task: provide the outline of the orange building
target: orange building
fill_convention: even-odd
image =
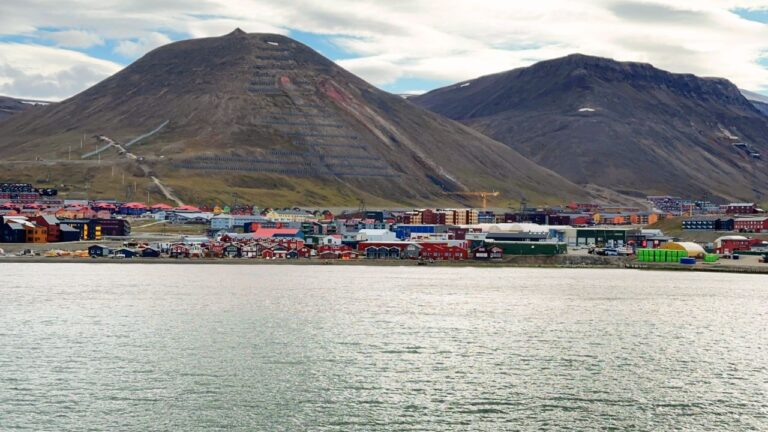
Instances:
[[[47,237],[48,231],[45,227],[30,223],[24,223],[24,228],[26,236],[25,243],[47,243]]]

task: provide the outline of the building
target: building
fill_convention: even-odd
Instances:
[[[133,258],[139,255],[137,250],[126,248],[122,248],[113,251],[112,255],[115,256],[121,255],[125,258]]]
[[[316,216],[305,211],[293,209],[281,210],[277,210],[273,209],[264,214],[264,217],[269,220],[284,222],[302,222],[317,221],[318,219]]]
[[[11,220],[3,223],[2,226],[2,232],[0,236],[0,241],[4,243],[26,243],[26,231],[21,223]]]
[[[726,205],[724,209],[726,214],[754,214],[759,212],[755,203],[731,203]]]
[[[660,247],[660,249],[665,250],[685,251],[687,255],[685,256],[692,258],[702,258],[706,255],[706,251],[703,247],[696,243],[690,242],[668,242]]]
[[[110,219],[92,219],[88,221],[89,233],[88,240],[99,240],[103,237],[123,237],[131,235],[131,226],[129,220],[123,219],[112,218]]]
[[[468,253],[467,249],[456,246],[451,246],[447,244],[439,243],[420,243],[421,248],[419,252],[419,258],[434,260],[464,260],[468,259]]]
[[[222,249],[223,256],[230,258],[237,258],[242,256],[242,246],[235,243],[230,243],[226,245]]]
[[[398,259],[402,258],[415,259],[419,257],[420,250],[422,246],[414,242],[391,241],[393,242],[360,242],[358,245],[358,251],[369,259]]]
[[[488,260],[499,260],[503,259],[503,249],[499,247],[495,246],[480,246],[472,250],[472,258],[475,260],[487,261]]]
[[[367,242],[378,242],[397,241],[398,239],[395,232],[383,229],[363,229],[358,232],[356,238],[358,241]]]
[[[210,220],[210,229],[213,231],[230,231],[237,228],[244,229],[247,224],[256,223],[265,223],[269,221],[266,218],[260,215],[222,214],[213,216]]]
[[[504,255],[524,255],[551,256],[565,254],[567,253],[567,246],[565,243],[543,242],[524,242],[502,241],[494,241],[486,245],[490,247],[497,247],[502,250]]]
[[[738,251],[746,251],[751,250],[752,240],[743,236],[737,236],[724,236],[715,240],[714,245],[715,252],[719,254],[731,254]]]
[[[126,203],[120,206],[119,211],[121,215],[135,216],[139,216],[146,213],[150,210],[146,204],[138,202],[129,202],[131,203]]]
[[[25,243],[35,243],[39,244],[43,243],[47,243],[47,230],[44,226],[40,226],[31,222],[27,222],[21,225],[25,228]]]
[[[209,224],[214,215],[212,212],[180,212],[173,210],[175,211],[167,213],[166,219],[171,223],[176,224],[196,224],[205,225]]]
[[[41,216],[36,216],[33,220],[37,225],[45,227],[47,231],[47,237],[46,242],[52,243],[61,241],[61,236],[60,221],[53,215],[39,215]]]
[[[304,239],[304,234],[299,228],[264,228],[257,226],[255,230],[250,233],[252,239],[284,238],[293,238]],[[258,225],[257,223],[252,225]]]
[[[697,230],[720,231],[734,231],[734,219],[720,216],[698,216],[696,217],[690,218],[683,221],[682,226],[683,230]]]
[[[587,246],[591,245],[599,247],[612,247],[623,246],[627,244],[631,236],[638,234],[639,230],[627,228],[576,228],[572,230],[566,230],[566,241],[570,244],[577,246]]]
[[[758,233],[768,231],[768,217],[752,217],[750,218],[740,218],[734,219],[734,230],[739,232],[752,233]]]
[[[106,257],[110,255],[111,251],[109,247],[102,245],[93,245],[88,248],[88,252],[89,256],[94,257]]]
[[[549,240],[550,236],[549,232],[535,232],[523,231],[521,232],[488,232],[486,236],[486,240],[507,241],[516,241],[539,242]]]
[[[81,233],[79,229],[74,228],[69,225],[63,223],[59,225],[59,242],[75,242],[81,240]]]
[[[161,254],[159,250],[155,248],[151,247],[147,247],[142,249],[140,253],[141,257],[148,258],[157,258],[161,256]]]

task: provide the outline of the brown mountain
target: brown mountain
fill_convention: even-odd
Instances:
[[[647,64],[618,62],[603,58],[573,55],[523,68],[484,77],[439,89],[409,100],[419,105],[463,123],[503,143],[578,184],[603,186],[628,195],[667,194],[735,200],[763,200],[768,186],[768,174],[765,160],[768,156],[768,120],[728,80],[665,72]]]
[[[32,108],[36,105],[32,102],[26,103],[22,100],[5,96],[0,96],[0,121],[4,120],[11,117],[13,115],[31,108]]]
[[[584,190],[554,173],[535,164],[511,148],[458,123],[418,107],[400,97],[380,91],[299,42],[283,36],[267,34],[247,34],[238,30],[226,36],[177,42],[152,51],[122,71],[78,95],[33,113],[18,115],[0,125],[0,157],[14,161],[44,159],[31,167],[10,173],[17,176],[24,173],[64,184],[63,190],[88,188],[91,194],[115,194],[119,198],[146,198],[147,190],[157,196],[160,190],[150,179],[155,176],[185,201],[244,199],[262,204],[349,205],[361,198],[370,204],[411,204],[457,200],[444,191],[500,190],[503,200],[518,200],[522,194],[533,200],[552,201],[585,197]],[[129,155],[112,146],[96,156],[93,152],[111,141],[121,144]],[[134,138],[151,135],[133,145]],[[93,155],[80,162],[81,154]]]

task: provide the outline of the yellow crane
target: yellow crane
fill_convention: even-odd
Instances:
[[[467,196],[480,197],[482,200],[482,207],[484,210],[487,209],[487,205],[488,197],[496,197],[501,194],[498,192],[484,192],[479,191],[475,192],[450,192],[446,194],[453,195]]]

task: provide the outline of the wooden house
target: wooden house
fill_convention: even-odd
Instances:
[[[148,258],[158,258],[162,255],[161,254],[159,250],[151,247],[145,247],[147,248],[143,248],[140,252],[141,257]]]
[[[171,245],[169,249],[169,256],[172,258],[190,258],[190,248],[186,245],[181,243],[177,243]]]
[[[93,245],[88,248],[88,255],[92,257],[106,257],[110,255],[111,251],[109,247],[102,245]]]
[[[223,248],[223,256],[230,258],[238,258],[242,256],[242,247],[235,243],[228,243]]]

